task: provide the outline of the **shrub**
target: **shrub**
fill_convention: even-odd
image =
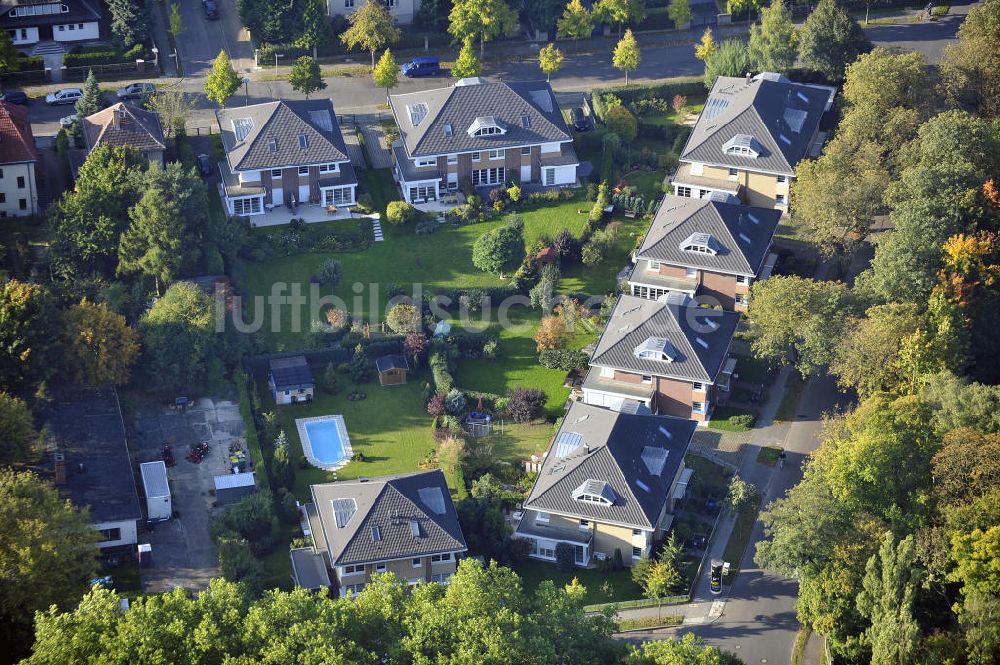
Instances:
[[[498,340],[492,339],[484,343],[482,352],[484,358],[491,359],[497,358],[500,354],[500,346]]]
[[[316,277],[321,284],[333,287],[337,286],[342,281],[342,267],[340,262],[334,259],[327,259],[321,264],[317,270]]]
[[[460,414],[466,407],[466,397],[460,390],[453,388],[448,393],[444,400],[446,412],[449,414],[454,415]]]
[[[407,333],[419,331],[422,323],[420,309],[415,305],[408,303],[400,303],[391,308],[386,318],[386,322],[390,329],[397,334],[403,335]]]
[[[544,315],[532,339],[536,342],[536,350],[539,352],[550,349],[559,349],[565,344],[568,336],[567,326],[561,317],[553,315]]]
[[[299,514],[296,500],[294,495],[287,489],[282,486],[277,493],[279,514],[282,521],[288,524],[293,525],[298,523]]]
[[[575,547],[569,543],[563,542],[558,542],[555,548],[556,565],[558,570],[565,572],[571,572],[575,566]]]
[[[354,382],[358,384],[367,382],[371,375],[373,369],[373,365],[359,344],[348,366],[348,372]]]
[[[263,581],[264,571],[263,564],[255,557],[247,540],[238,538],[227,537],[219,540],[217,549],[221,571],[224,578],[232,582],[243,582],[251,593],[258,593],[263,587]]]
[[[374,201],[372,195],[367,192],[358,195],[356,206],[360,211],[367,214],[374,212]]]
[[[429,364],[432,372],[432,376],[436,391],[442,394],[448,393],[453,388],[453,378],[448,367],[447,357],[444,351],[437,351],[432,353],[429,359]]]
[[[428,414],[434,416],[442,416],[445,412],[445,396],[437,394],[431,397],[427,404],[426,409]]]
[[[547,400],[546,394],[541,389],[518,387],[507,391],[507,401],[505,411],[508,417],[518,423],[527,423],[536,418]]]
[[[557,235],[553,243],[553,246],[559,257],[560,262],[564,266],[570,264],[581,262],[581,243],[568,229],[564,228]]]
[[[513,183],[506,191],[508,197],[511,202],[515,203],[519,202],[522,194],[522,191],[519,185]]]
[[[254,554],[258,556],[271,552],[276,542],[277,521],[270,492],[261,491],[250,495],[228,508],[213,524],[213,532],[220,541],[226,538],[246,539]]]
[[[603,220],[604,210],[607,206],[609,202],[608,185],[607,181],[602,181],[599,186],[596,200],[589,217],[589,221],[593,223],[597,223]]]
[[[420,216],[420,212],[412,205],[404,201],[397,200],[389,202],[386,209],[386,219],[388,223],[395,225],[403,225],[415,220]]]
[[[336,394],[339,388],[337,375],[335,366],[331,361],[320,376],[319,383],[319,388],[325,393],[331,395]]]
[[[567,371],[574,369],[586,367],[589,361],[589,356],[585,353],[581,351],[564,349],[552,349],[550,350],[543,350],[539,355],[539,361],[542,366],[551,369],[556,369]]]
[[[415,231],[416,235],[429,235],[437,231],[440,227],[440,225],[436,219],[429,217],[418,222],[415,227]]]
[[[729,419],[730,424],[737,427],[751,428],[753,426],[755,419],[755,415],[748,413],[732,415]]]

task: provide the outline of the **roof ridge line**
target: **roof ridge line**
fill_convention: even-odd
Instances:
[[[609,449],[608,453],[614,463],[613,466],[620,476],[623,483],[629,493],[629,497],[639,508],[639,512],[646,520],[646,526],[652,527],[652,522],[645,513],[642,507],[642,502],[638,500],[622,470],[620,463],[613,453]],[[614,429],[619,425],[617,419],[609,433],[609,437],[614,433]],[[608,445],[604,448],[610,448]]]

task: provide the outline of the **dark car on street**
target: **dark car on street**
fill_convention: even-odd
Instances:
[[[120,100],[135,100],[144,99],[155,91],[155,87],[152,83],[143,82],[131,84],[120,89],[115,93]]]
[[[215,0],[203,0],[203,8],[206,18],[210,20],[217,20],[219,17],[218,9]]]
[[[212,171],[211,167],[211,163],[207,154],[199,154],[196,159],[198,170],[202,177],[206,177],[210,176]]]
[[[401,70],[402,74],[408,78],[432,76],[438,76],[441,72],[440,62],[439,57],[427,56],[425,57],[418,57],[402,65]]]
[[[9,90],[0,94],[0,100],[13,104],[28,105],[28,96],[24,91],[18,90]]]

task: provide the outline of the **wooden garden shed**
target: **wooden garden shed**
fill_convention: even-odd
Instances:
[[[400,385],[406,383],[409,369],[408,362],[405,356],[401,354],[395,354],[380,357],[376,361],[376,367],[381,385]]]

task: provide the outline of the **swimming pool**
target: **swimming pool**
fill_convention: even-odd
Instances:
[[[304,455],[313,466],[326,470],[334,470],[340,468],[349,462],[353,453],[342,414],[315,417],[296,419],[295,423],[302,445]]]

